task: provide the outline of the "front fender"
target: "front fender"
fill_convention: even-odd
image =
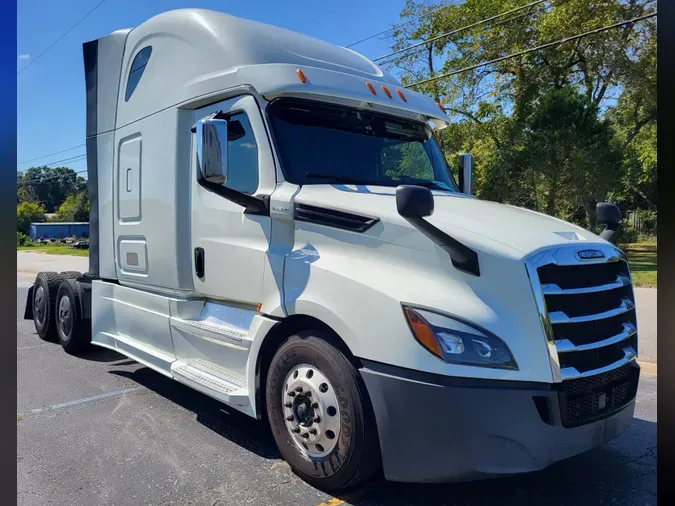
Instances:
[[[356,357],[395,366],[450,376],[544,382],[552,382],[552,376],[546,343],[524,266],[519,260],[479,252],[481,263],[481,277],[464,274],[453,267],[448,255],[440,248],[425,251],[413,250],[388,243],[380,243],[374,248],[343,240],[334,242],[324,234],[320,239],[296,248],[287,258],[284,279],[285,308],[288,315],[307,315],[317,318],[336,331]],[[518,371],[449,364],[430,353],[415,340],[405,319],[401,306],[402,302],[424,306],[459,316],[489,330],[506,341],[520,366]]]

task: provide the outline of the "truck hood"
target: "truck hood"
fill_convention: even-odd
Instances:
[[[483,250],[503,249],[506,245],[514,256],[522,256],[544,247],[587,241],[602,243],[607,242],[587,230],[550,216],[522,208],[482,200],[462,194],[439,191],[434,191],[434,213],[426,219],[435,226],[471,247]],[[296,197],[295,202],[332,208],[379,218],[383,222],[412,227],[396,212],[396,187],[337,185],[304,185]],[[384,231],[382,239],[393,242],[400,242]]]

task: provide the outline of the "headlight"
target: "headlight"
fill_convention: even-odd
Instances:
[[[448,363],[493,368],[518,370],[517,364],[506,343],[492,333],[473,324],[429,310],[403,305],[403,311],[413,334],[420,344],[437,357]]]

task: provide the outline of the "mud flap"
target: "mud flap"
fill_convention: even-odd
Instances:
[[[25,306],[24,319],[33,320],[33,299],[34,285],[29,288],[28,292]]]

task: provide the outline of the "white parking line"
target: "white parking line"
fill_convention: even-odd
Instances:
[[[27,413],[19,414],[16,416],[22,416],[26,414],[34,414],[47,411],[69,407],[89,402],[106,398],[113,397],[136,391],[144,390],[147,388],[143,386],[139,386],[101,394],[54,405],[42,408],[34,409]]]
[[[46,343],[45,344],[35,345],[32,346],[18,347],[17,350],[18,351],[33,349],[39,348],[47,346],[50,346],[50,344]]]

